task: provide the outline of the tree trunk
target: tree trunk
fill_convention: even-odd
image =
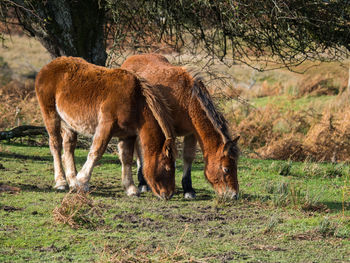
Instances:
[[[106,51],[104,26],[105,22],[105,4],[104,0],[99,1],[95,0],[66,0],[42,1],[14,0],[16,13],[18,19],[26,31],[38,39],[53,57],[58,57],[63,55],[81,57],[90,62],[99,65],[105,65],[107,56]]]

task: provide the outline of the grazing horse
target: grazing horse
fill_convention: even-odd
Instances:
[[[158,54],[145,54],[130,56],[120,67],[131,71],[146,79],[152,85],[156,85],[160,90],[169,103],[172,110],[173,125],[177,136],[184,136],[183,158],[184,164],[182,183],[185,198],[195,198],[195,192],[192,187],[191,174],[191,166],[195,156],[195,147],[198,140],[204,155],[205,165],[205,169],[204,174],[219,195],[225,194],[233,198],[238,198],[238,194],[239,186],[237,176],[237,164],[239,152],[237,144],[239,137],[232,140],[229,134],[227,124],[224,118],[215,108],[211,98],[206,88],[200,79],[194,78],[184,69],[180,67],[174,66],[163,56]],[[139,188],[144,187],[145,182],[141,179]],[[142,174],[138,172],[139,176]]]
[[[37,76],[35,86],[37,96],[46,128],[48,132],[50,149],[54,159],[55,189],[65,189],[68,180],[69,188],[78,188],[87,191],[89,182],[93,168],[104,152],[109,141],[113,135],[122,139],[125,155],[121,155],[122,169],[122,183],[128,195],[138,195],[138,190],[132,179],[128,156],[133,153],[136,136],[138,136],[142,149],[141,153],[144,160],[144,167],[143,172],[149,185],[158,197],[166,199],[171,197],[175,188],[175,163],[174,132],[168,106],[162,95],[144,80],[140,80],[135,74],[123,69],[111,69],[91,64],[80,58],[68,57],[60,57],[43,67]],[[77,133],[93,136],[92,144],[86,162],[77,175],[74,159],[74,151],[77,139]],[[63,158],[65,169],[64,173],[61,157],[62,144],[64,151]]]

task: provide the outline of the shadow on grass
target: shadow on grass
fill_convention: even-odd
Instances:
[[[103,197],[122,198],[126,197],[125,191],[121,187],[117,185],[103,186],[104,187],[92,185],[90,195],[96,197]],[[189,199],[184,199],[182,190],[178,188],[174,196],[170,201],[174,201],[176,202],[181,201],[197,203],[202,201],[215,200],[217,197],[212,190],[202,189],[196,189],[197,195],[195,199],[187,200]],[[50,193],[68,193],[68,190],[64,191],[59,191],[55,190],[52,186],[46,185],[37,185],[21,183],[15,184],[6,184],[11,186],[20,188],[22,192]],[[263,203],[271,200],[265,197],[267,196],[243,193],[238,201],[242,201],[251,202],[258,201]],[[334,213],[341,213],[343,210],[343,206],[342,202],[322,202],[322,204],[326,206]],[[130,198],[145,199],[149,198],[152,193],[146,195],[142,195],[139,197],[128,197]],[[345,202],[345,211],[348,211],[350,208],[349,202]]]
[[[342,202],[321,202],[321,204],[323,204],[327,206],[332,212],[342,212],[343,210],[343,204]],[[345,206],[345,211],[348,211],[350,208],[350,203],[348,202],[343,203],[346,205]]]
[[[38,185],[19,183],[15,184],[6,184],[11,186],[20,188],[22,192],[26,192],[45,193],[63,193],[67,194],[69,191],[68,189],[64,191],[59,191],[55,189],[51,186],[46,185],[42,186]],[[125,194],[123,190],[119,189],[114,186],[98,188],[92,186],[91,196],[102,197],[112,197],[121,196]]]
[[[53,159],[51,155],[41,156],[27,155],[14,153],[4,152],[0,152],[0,158],[15,159],[22,160],[43,161],[48,162],[52,162],[53,164]],[[120,160],[115,156],[104,156],[98,161],[97,165],[106,164],[120,164]],[[84,164],[86,160],[86,156],[78,156],[80,157],[75,156],[75,160],[76,164],[80,164],[80,165]]]
[[[322,209],[319,211],[319,207],[323,208],[322,207],[323,205],[325,206],[333,212],[339,213],[343,211],[343,203],[341,202],[319,202],[319,206],[316,203],[313,209],[312,207],[304,211],[312,211],[316,212],[317,211],[322,212],[323,211],[327,209]],[[258,201],[262,203],[271,202],[271,197],[267,195],[258,195],[243,193],[240,198],[242,200],[250,202]],[[346,211],[350,209],[350,203],[348,202],[346,203],[345,204],[345,209]],[[301,205],[297,205],[298,209],[299,209],[303,210]]]
[[[50,161],[52,162],[53,160],[51,156],[38,156],[28,155],[13,153],[4,152],[0,152],[0,157],[3,158],[14,159],[25,160],[42,161]]]

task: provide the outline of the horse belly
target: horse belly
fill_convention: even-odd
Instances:
[[[58,105],[57,107],[57,111],[60,117],[65,123],[69,128],[81,134],[90,136],[94,135],[95,131],[98,124],[97,113],[89,112],[81,110],[82,111],[75,111],[71,109],[68,111],[62,110]]]

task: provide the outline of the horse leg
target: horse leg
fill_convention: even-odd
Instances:
[[[194,134],[189,135],[184,137],[183,156],[183,161],[184,165],[183,170],[182,185],[184,193],[184,197],[187,199],[191,199],[195,198],[196,195],[194,190],[192,187],[191,173],[191,169],[192,163],[195,157],[196,145],[197,141]]]
[[[143,175],[143,159],[141,150],[140,145],[139,139],[137,139],[135,145],[135,151],[137,159],[137,175],[139,183],[138,188],[140,192],[141,193],[150,191],[150,189]]]
[[[55,184],[54,188],[58,190],[65,190],[67,184],[61,158],[62,147],[61,124],[61,120],[58,115],[56,111],[51,111],[48,109],[43,109],[42,112],[45,125],[47,131],[49,135],[49,145],[51,153],[53,157],[54,163],[54,172]]]
[[[89,191],[89,186],[88,184],[91,177],[92,170],[96,163],[102,156],[111,138],[111,134],[113,127],[113,122],[100,122],[97,127],[94,135],[93,140],[87,159],[82,168],[78,173],[75,180],[71,180],[70,187],[74,189],[79,189],[85,191]]]
[[[66,177],[67,181],[70,186],[74,181],[76,177],[77,172],[76,169],[74,157],[74,151],[76,147],[77,139],[77,133],[71,130],[67,127],[62,127],[63,143],[63,151],[64,149],[63,157],[63,162],[65,167]]]
[[[122,184],[128,196],[138,196],[139,192],[134,183],[132,175],[132,170],[133,154],[135,141],[135,137],[130,138],[122,139],[121,139],[119,143],[118,144],[119,155],[122,165]]]

